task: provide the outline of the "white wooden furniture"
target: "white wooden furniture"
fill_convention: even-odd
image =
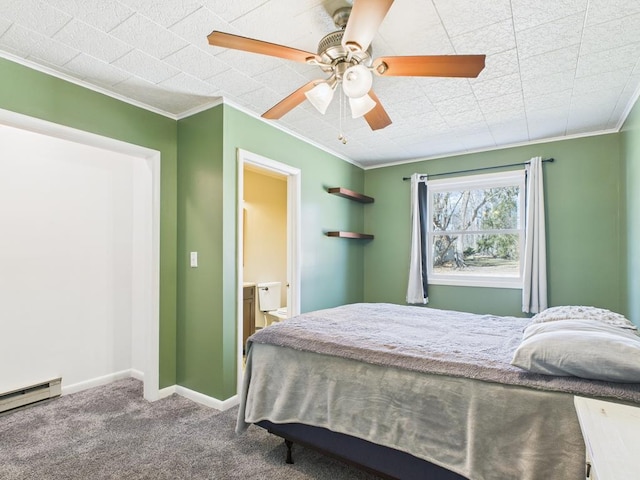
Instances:
[[[580,397],[575,396],[574,401],[587,452],[586,478],[590,480],[623,480],[640,478],[640,472],[637,462],[637,456],[640,449],[640,408],[627,405]]]

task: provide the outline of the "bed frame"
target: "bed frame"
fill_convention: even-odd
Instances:
[[[293,464],[292,448],[294,443],[313,449],[369,472],[388,479],[415,480],[467,480],[466,478],[449,470],[407,453],[344,434],[339,433],[323,428],[297,423],[277,424],[267,421],[259,421],[257,425],[284,439],[287,448],[286,463]]]

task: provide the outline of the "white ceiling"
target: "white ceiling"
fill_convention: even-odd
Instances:
[[[487,54],[486,67],[476,79],[387,77],[374,77],[374,89],[394,123],[383,130],[371,131],[363,119],[344,118],[341,127],[349,142],[344,146],[338,139],[340,119],[338,95],[323,117],[307,101],[274,123],[365,168],[394,162],[481,150],[547,139],[618,130],[638,95],[640,82],[640,0],[395,0],[372,43],[373,57],[388,55]],[[329,12],[350,3],[343,0],[0,0],[0,55],[89,86],[178,119],[221,99],[258,116],[308,81],[325,77],[319,68],[276,58],[209,46],[206,37],[213,29],[316,52],[318,40],[335,28]]]

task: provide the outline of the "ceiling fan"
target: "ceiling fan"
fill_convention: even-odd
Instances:
[[[394,0],[353,0],[353,7],[341,7],[334,13],[333,20],[339,30],[328,34],[320,40],[317,54],[277,44],[217,31],[213,31],[207,38],[210,45],[267,55],[318,66],[327,74],[329,78],[313,80],[296,90],[263,114],[262,118],[273,119],[280,118],[307,99],[324,115],[337,87],[341,83],[344,94],[348,97],[353,119],[363,115],[372,130],[382,129],[391,124],[391,120],[372,88],[373,79],[372,72],[380,76],[477,77],[485,65],[485,55],[395,56],[371,59],[371,42]]]

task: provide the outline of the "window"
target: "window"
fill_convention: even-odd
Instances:
[[[517,288],[522,288],[522,262],[524,247],[524,212],[525,172],[521,170],[515,171],[469,176],[440,180],[429,180],[427,189],[429,218],[426,250],[429,254],[427,265],[427,275],[430,284],[481,286]]]

